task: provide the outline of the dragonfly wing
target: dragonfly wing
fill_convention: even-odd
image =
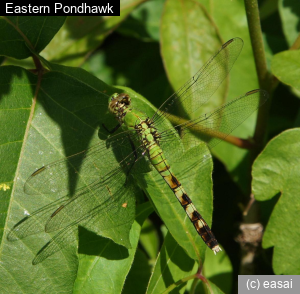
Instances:
[[[175,128],[182,140],[183,148],[184,150],[199,145],[199,138],[210,150],[223,140],[236,128],[252,114],[256,110],[268,100],[268,93],[263,90],[253,90],[238,98],[229,102],[216,110],[201,116],[193,120],[187,121],[179,125],[175,126]],[[175,129],[170,129],[161,133],[161,140],[162,144],[167,145],[175,151],[178,143],[173,134]],[[207,149],[203,149],[203,164],[210,156]],[[173,157],[178,157],[178,153],[174,152]],[[186,136],[189,136],[188,140],[184,140]]]
[[[41,262],[58,251],[68,246],[77,240],[77,229],[79,224],[90,231],[100,235],[111,239],[117,243],[127,247],[129,243],[129,236],[127,233],[130,229],[135,217],[135,206],[134,189],[137,189],[128,181],[125,188],[124,184],[118,183],[118,178],[114,178],[115,180],[111,184],[113,188],[109,192],[107,196],[107,186],[93,187],[93,195],[88,191],[81,191],[64,205],[51,215],[46,225],[46,232],[54,231],[60,228],[62,229],[38,252],[32,263],[37,264]],[[120,176],[120,172],[116,175]]]
[[[67,181],[71,172],[78,176],[77,186],[74,193],[68,195],[38,210],[16,224],[7,238],[11,241],[24,238],[42,231],[50,232],[58,230],[69,232],[75,230],[79,224],[118,243],[128,247],[130,243],[128,233],[135,218],[135,196],[138,190],[132,183],[132,179],[129,173],[137,159],[142,156],[143,150],[141,146],[134,149],[132,141],[138,142],[137,135],[133,132],[123,132],[108,139],[78,154],[46,166],[34,173],[27,181],[25,185],[25,190],[28,194],[47,193],[67,190],[67,186],[62,190],[60,186],[63,181]],[[47,246],[49,252],[55,252],[57,248],[57,243]],[[60,236],[60,240],[68,237]]]
[[[124,169],[127,168],[129,163],[131,164],[135,162],[135,155],[132,153],[123,160],[116,169],[109,172],[101,178],[102,180],[76,190],[75,194],[71,198],[67,196],[61,198],[37,210],[30,215],[26,217],[14,226],[8,236],[8,241],[14,241],[43,231],[50,232],[62,229],[71,225],[88,223],[89,228],[92,222],[87,221],[96,216],[99,222],[95,228],[90,228],[96,232],[100,233],[113,227],[117,227],[121,224],[125,226],[128,222],[132,222],[134,218],[135,194],[138,190],[132,184],[132,178],[124,173]]]
[[[68,245],[73,244],[74,241],[77,240],[77,233],[75,229],[75,227],[69,227],[64,230],[61,231],[57,234],[39,251],[35,257],[32,262],[33,266],[40,263],[55,253],[61,250],[68,244]]]
[[[69,197],[63,197],[37,210],[31,214],[27,216],[20,221],[12,228],[7,237],[8,241],[15,241],[26,237],[32,235],[45,231],[45,224],[52,212],[68,201]]]
[[[223,81],[227,76],[240,53],[243,46],[243,41],[239,38],[235,38],[228,41],[224,44],[222,46],[217,53],[208,60],[197,73],[178,90],[165,101],[157,111],[152,118],[157,127],[162,122],[163,118],[168,118],[170,114],[176,112],[176,109],[185,109],[188,116],[197,111],[215,92]],[[185,101],[195,96],[192,103],[185,103]],[[190,119],[190,117],[185,117],[186,119]]]
[[[135,215],[124,215],[129,211],[128,208],[132,209],[135,203],[133,187],[131,178],[126,178],[126,175],[121,167],[113,171],[111,176],[107,175],[105,180],[93,184],[85,188],[77,190],[75,194],[66,203],[61,206],[54,212],[52,214],[48,220],[45,228],[46,232],[50,232],[61,229],[68,226],[72,223],[83,223],[98,214],[98,219],[100,218],[96,229],[101,231],[113,228],[132,220]]]
[[[104,141],[102,141],[86,150],[43,167],[34,172],[27,180],[24,186],[25,193],[30,195],[56,193],[75,190],[79,188],[88,186],[101,180],[105,180],[105,178],[111,175],[115,169],[119,167],[119,162],[123,160],[132,160],[129,154],[133,154],[133,148],[129,140],[129,138],[136,140],[136,134],[132,132],[128,131],[111,137]],[[126,169],[125,163],[123,166]]]
[[[60,230],[39,252],[33,262],[33,264],[37,264],[61,249],[70,242],[75,240],[77,235],[76,232],[78,224],[95,233],[111,239],[115,242],[126,247],[130,247],[129,234],[130,229],[135,217],[135,196],[139,189],[133,183],[133,179],[123,171],[128,167],[128,164],[134,163],[136,159],[136,155],[142,152],[141,148],[138,148],[119,163],[117,168],[108,171],[102,178],[102,180],[76,190],[75,194],[70,198],[66,196],[38,210],[31,215],[25,218],[16,224],[8,236],[9,241],[18,240],[37,233],[43,230],[47,233]]]

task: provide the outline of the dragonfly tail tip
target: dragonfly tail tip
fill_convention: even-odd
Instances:
[[[212,248],[212,249],[215,255],[220,251],[222,251],[222,249],[218,246],[220,245],[217,245]]]

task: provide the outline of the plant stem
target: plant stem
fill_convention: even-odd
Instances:
[[[203,127],[202,129],[192,124],[189,126],[189,130],[190,130],[197,135],[204,135],[208,136],[212,138],[219,138],[231,144],[243,149],[253,149],[257,147],[254,141],[250,139],[244,139],[236,137],[231,135],[225,134],[221,132],[217,132],[216,130],[212,131],[207,128]],[[170,122],[174,125],[179,125],[183,124],[188,123],[188,120],[179,117],[171,114],[169,114],[168,118]]]
[[[257,0],[244,0],[246,13],[248,22],[249,30],[253,51],[255,62],[256,70],[258,78],[260,88],[270,91],[270,75],[267,68],[261,28],[259,12]],[[262,146],[266,132],[267,124],[270,103],[270,99],[264,107],[259,108],[257,118],[256,127],[254,135],[254,140],[257,144]]]
[[[268,73],[266,61],[262,36],[258,6],[257,0],[244,0],[249,29],[250,36],[254,55],[256,68],[260,86],[263,87],[267,77]]]
[[[257,0],[244,0],[245,7],[253,52],[258,80],[260,88],[267,90],[271,95],[271,75],[268,70],[266,60],[260,22],[260,18]],[[240,266],[240,273],[255,274],[256,265],[255,264],[256,258],[260,244],[260,242],[252,242],[252,239],[247,237],[247,229],[244,233],[242,230],[239,238],[243,257]],[[253,138],[258,147],[250,153],[252,163],[263,148],[265,139],[271,99],[269,99],[264,106],[259,108],[257,116],[255,130]],[[260,223],[259,205],[254,198],[249,197],[249,202],[243,216],[243,226],[248,226],[254,223]],[[249,182],[248,188],[250,193],[251,190],[251,182]],[[252,173],[250,169],[248,173]]]

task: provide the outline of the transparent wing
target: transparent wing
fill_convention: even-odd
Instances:
[[[27,181],[25,185],[25,191],[30,194],[47,193],[66,190],[67,186],[62,189],[59,185],[63,185],[63,181],[67,181],[70,172],[78,175],[77,188],[72,195],[68,195],[38,210],[15,225],[8,236],[8,240],[12,241],[24,238],[42,231],[51,232],[58,230],[67,231],[76,229],[78,224],[84,225],[88,229],[112,239],[118,243],[116,240],[126,239],[126,231],[128,233],[135,216],[135,196],[137,189],[133,184],[129,173],[134,164],[142,155],[143,147],[133,148],[135,142],[139,140],[136,134],[131,132],[124,132],[110,138],[83,152],[46,166],[35,172]],[[95,226],[92,220],[97,220]],[[46,250],[51,250],[52,245]],[[59,238],[63,240],[63,235]]]
[[[53,212],[68,201],[69,197],[63,197],[37,210],[24,218],[16,224],[14,226],[9,233],[7,237],[8,241],[15,241],[26,237],[32,235],[45,231],[45,224],[48,219]]]
[[[90,228],[96,232],[104,230],[124,224],[133,220],[134,215],[123,215],[129,212],[121,209],[122,214],[116,216],[112,211],[120,209],[125,202],[127,207],[132,209],[135,202],[134,189],[130,178],[126,178],[126,176],[121,165],[111,173],[115,176],[113,177],[107,177],[105,181],[99,181],[86,187],[77,190],[73,196],[69,199],[68,195],[37,210],[17,223],[12,229],[7,237],[9,241],[14,241],[44,231],[51,232],[68,227],[72,224],[74,225],[81,224],[86,220],[97,216],[97,213],[102,213],[98,217],[99,222],[96,228]],[[112,220],[111,214],[115,215]]]
[[[116,243],[122,243],[122,238],[127,239],[123,232],[130,229],[135,217],[135,203],[134,192],[135,186],[128,182],[125,187],[119,183],[116,177],[112,183],[112,187],[108,196],[105,186],[92,187],[93,194],[87,191],[81,191],[77,196],[69,200],[63,207],[52,214],[46,225],[46,232],[57,230],[57,228],[62,228],[38,253],[34,259],[32,264],[38,264],[47,258],[77,239],[77,225],[79,224],[91,231],[100,235],[108,237],[114,240],[120,240]],[[102,196],[106,195],[105,200]],[[85,205],[88,201],[89,205]],[[118,185],[115,188],[114,184]]]
[[[189,115],[196,111],[201,106],[208,101],[208,100],[218,88],[222,82],[227,76],[240,53],[243,46],[243,41],[239,38],[234,38],[223,44],[219,51],[206,62],[198,72],[177,91],[165,101],[153,116],[152,119],[157,127],[163,120],[163,118],[168,118],[170,114],[176,112],[176,109],[184,109],[188,116],[184,119],[190,119]],[[188,104],[183,102],[194,96],[193,103]]]
[[[49,257],[57,252],[61,250],[67,245],[72,244],[76,239],[77,241],[77,235],[75,229],[74,231],[75,226],[71,226],[61,231],[57,234],[39,251],[35,257],[32,262],[33,265],[36,265],[42,262]]]
[[[112,176],[119,167],[121,165],[125,173],[136,158],[137,154],[134,150],[132,143],[138,140],[137,136],[134,132],[128,131],[116,135],[109,138],[84,151],[42,167],[33,173],[27,180],[24,186],[24,192],[31,195],[40,194],[58,193],[65,191],[74,191],[79,188],[88,186],[99,181],[105,181]]]
[[[127,207],[132,208],[135,202],[133,187],[130,179],[121,167],[115,170],[114,170],[111,176],[106,176],[106,179],[92,184],[87,187],[77,190],[74,196],[68,200],[65,204],[61,205],[51,216],[47,222],[45,228],[46,232],[52,232],[63,228],[69,226],[70,223],[81,223],[87,219],[91,219],[91,215],[98,214],[101,219],[94,231],[105,230],[118,226],[132,219],[123,214],[128,210],[121,210],[122,206],[125,202]],[[120,209],[122,213],[117,213]],[[124,161],[122,162],[126,164],[128,164]]]
[[[221,142],[223,140],[237,127],[245,120],[256,110],[268,100],[268,93],[263,90],[253,90],[234,100],[229,102],[216,110],[201,116],[193,120],[182,122],[184,123],[178,125],[173,128],[161,132],[161,146],[164,151],[164,146],[178,151],[173,153],[172,157],[175,158],[179,156],[177,152],[181,152],[185,149],[184,147],[192,147],[199,144],[199,138],[211,149]],[[203,163],[210,158],[209,150],[203,149],[203,154],[202,161]],[[188,146],[184,146],[185,136],[189,136],[188,142]],[[177,132],[178,137],[174,135],[174,128]],[[183,148],[177,148],[181,145]]]

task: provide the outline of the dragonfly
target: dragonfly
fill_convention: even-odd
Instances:
[[[135,205],[135,183],[130,179],[135,170],[143,169],[146,162],[161,175],[166,184],[172,191],[196,230],[205,243],[215,254],[221,250],[218,241],[209,226],[193,203],[188,192],[188,186],[184,188],[179,179],[174,173],[164,150],[171,149],[175,158],[184,150],[187,144],[191,144],[191,140],[197,142],[195,137],[190,136],[191,132],[202,134],[201,138],[206,147],[200,155],[202,159],[196,165],[203,167],[211,156],[211,149],[222,141],[238,126],[256,110],[268,100],[267,92],[259,89],[253,90],[233,100],[213,111],[188,119],[202,107],[216,91],[228,75],[243,47],[243,41],[239,38],[234,38],[224,43],[221,47],[201,68],[194,76],[164,102],[160,107],[151,117],[132,106],[131,96],[127,93],[115,93],[109,97],[108,111],[116,118],[117,124],[111,131],[103,124],[107,132],[111,134],[107,139],[102,141],[86,150],[74,155],[44,166],[32,173],[25,183],[24,188],[25,193],[31,195],[36,194],[63,193],[68,190],[70,179],[76,175],[74,182],[76,188],[74,192],[63,196],[56,201],[26,217],[14,226],[8,236],[10,240],[21,239],[37,232],[40,224],[46,221],[45,232],[59,231],[34,258],[33,264],[38,264],[62,248],[61,244],[68,241],[72,233],[72,229],[80,224],[96,224],[97,233],[106,235],[108,230],[114,230],[116,234],[126,226],[130,228],[135,216],[134,211],[127,209]],[[174,119],[174,113],[184,107],[186,116],[181,119],[179,124],[173,126],[165,122]],[[193,103],[188,103],[192,99]]]

